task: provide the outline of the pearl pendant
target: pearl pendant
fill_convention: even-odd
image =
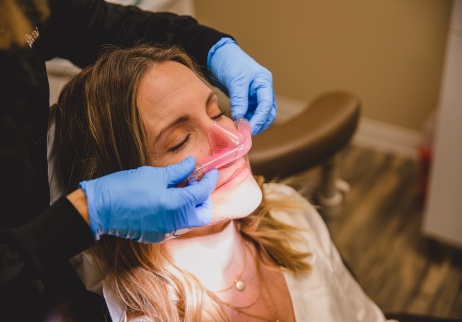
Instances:
[[[244,282],[240,280],[236,280],[234,281],[235,285],[235,288],[239,291],[241,292],[245,290],[246,286],[245,282]]]

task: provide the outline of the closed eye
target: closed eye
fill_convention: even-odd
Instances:
[[[176,145],[170,148],[169,147],[169,152],[173,152],[173,153],[178,151],[186,144],[190,137],[190,134],[188,134],[183,141],[182,141]],[[220,112],[219,114],[213,117],[210,118],[215,121],[216,121],[222,118],[225,114],[225,112]]]
[[[190,134],[188,134],[183,141],[176,145],[170,148],[169,147],[169,152],[174,152],[172,153],[179,151],[186,143],[189,139],[190,138]]]
[[[213,120],[218,120],[223,116],[225,115],[225,112],[221,112],[216,116],[210,118]]]

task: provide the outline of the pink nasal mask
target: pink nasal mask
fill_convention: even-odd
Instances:
[[[200,162],[188,178],[190,180],[197,180],[197,179],[213,169],[218,169],[244,156],[250,149],[252,145],[251,130],[250,124],[246,118],[241,118],[234,121],[237,129],[232,129],[215,122],[211,127],[207,129],[207,133],[212,152],[211,156]]]

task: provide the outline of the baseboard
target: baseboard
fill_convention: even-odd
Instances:
[[[357,130],[352,139],[352,144],[371,148],[404,156],[406,157],[417,158],[417,146],[423,142],[423,134],[422,132],[367,118],[362,117]]]

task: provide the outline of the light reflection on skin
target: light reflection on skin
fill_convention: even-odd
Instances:
[[[147,72],[141,81],[138,96],[138,104],[147,129],[148,144],[153,166],[165,166],[179,161],[190,155],[194,156],[198,162],[211,155],[211,151],[207,135],[207,130],[215,121],[230,127],[234,127],[234,123],[230,118],[223,116],[214,120],[221,112],[218,106],[218,99],[211,89],[198,78],[191,70],[177,62],[167,62],[155,66]],[[220,169],[220,175],[215,189],[212,194],[213,208],[213,214],[212,225],[194,229],[183,238],[216,232],[222,230],[224,226],[215,224],[227,222],[231,219],[240,218],[249,214],[257,207],[261,200],[261,192],[251,173],[248,157],[246,156]],[[170,151],[171,148],[183,144],[177,151]]]
[[[137,99],[141,115],[146,125],[148,146],[153,166],[164,166],[181,161],[188,156],[193,156],[199,162],[212,154],[206,130],[215,122],[234,128],[234,121],[224,116],[217,118],[220,114],[217,96],[188,68],[176,62],[167,62],[155,66],[146,73],[141,81]],[[168,240],[164,242],[177,265],[191,272],[210,290],[218,290],[227,286],[242,269],[242,259],[246,255],[241,238],[236,230],[232,220],[246,216],[256,209],[262,198],[261,191],[251,173],[248,157],[245,156],[221,168],[216,188],[212,193],[213,213],[212,224],[194,229],[178,238]],[[182,146],[174,152],[170,149]]]

